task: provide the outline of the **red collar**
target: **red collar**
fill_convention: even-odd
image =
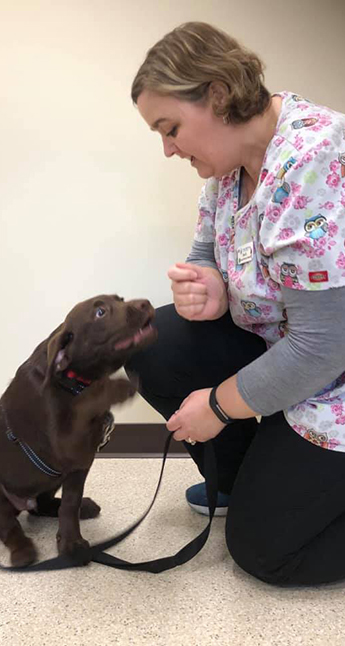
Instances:
[[[88,379],[87,379],[76,374],[73,370],[69,370],[68,372],[67,370],[66,376],[70,379],[76,379],[77,381],[82,383],[86,385],[90,385],[92,382],[92,380]]]

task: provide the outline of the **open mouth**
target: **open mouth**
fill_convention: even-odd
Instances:
[[[136,332],[133,336],[127,337],[115,343],[115,350],[123,350],[127,349],[131,346],[137,346],[141,344],[145,340],[149,338],[154,336],[155,332],[155,328],[151,324],[150,319],[145,325]]]

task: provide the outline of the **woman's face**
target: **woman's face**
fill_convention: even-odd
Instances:
[[[163,96],[145,89],[140,95],[137,102],[139,112],[152,130],[159,132],[162,138],[164,152],[167,157],[177,155],[183,159],[187,158],[203,179],[213,176],[220,177],[229,173],[239,166],[241,146],[241,127],[224,124],[223,118],[215,115],[210,100],[200,103],[193,103],[189,101],[183,101],[171,96]]]

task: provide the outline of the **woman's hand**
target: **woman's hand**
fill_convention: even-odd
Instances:
[[[174,433],[174,439],[178,441],[190,439],[199,442],[204,442],[217,436],[225,426],[217,417],[213,412],[209,405],[209,399],[211,388],[207,388],[192,392],[182,403],[179,410],[171,416],[166,425],[168,430]]]
[[[221,317],[228,309],[228,303],[226,289],[224,282],[218,270],[210,267],[204,267],[188,263],[177,263],[168,270],[168,275],[172,282],[171,286],[173,293],[175,308],[179,315],[186,319],[191,321],[214,320]]]

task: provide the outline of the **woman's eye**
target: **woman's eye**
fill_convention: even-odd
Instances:
[[[167,133],[167,136],[175,137],[177,135],[177,131],[178,129],[176,125],[175,127],[173,127],[171,131]]]
[[[100,318],[104,316],[106,312],[105,308],[101,307],[98,307],[96,311],[96,318]]]

